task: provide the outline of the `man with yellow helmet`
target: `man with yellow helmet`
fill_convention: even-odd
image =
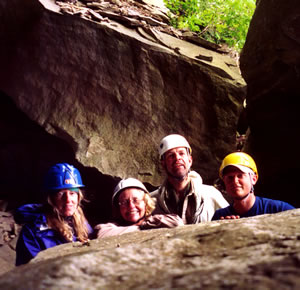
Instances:
[[[226,191],[233,199],[233,204],[225,208],[220,209],[216,211],[213,217],[213,220],[226,219],[233,219],[243,217],[248,217],[262,214],[275,213],[287,210],[294,209],[294,207],[285,202],[259,197],[254,195],[254,186],[258,179],[258,171],[255,162],[251,156],[242,152],[234,152],[225,157],[220,167],[219,174],[224,183]]]

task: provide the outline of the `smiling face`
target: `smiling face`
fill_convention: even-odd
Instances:
[[[77,192],[66,189],[63,189],[58,192],[57,191],[54,195],[53,201],[61,216],[68,217],[68,216],[72,216],[75,212],[78,206],[79,200],[79,195]]]
[[[132,223],[136,223],[137,222],[145,216],[146,209],[146,205],[144,199],[145,193],[143,190],[136,188],[126,188],[126,189],[122,191],[118,199],[120,210],[121,215],[124,220]]]
[[[235,199],[240,200],[241,200],[249,194],[251,190],[253,185],[255,185],[255,184],[257,180],[257,176],[254,174],[245,173],[241,171],[241,170],[234,166],[229,166],[224,169],[223,176],[223,180],[225,185],[226,191],[229,195]]]
[[[164,158],[161,162],[167,173],[170,176],[177,179],[184,179],[187,175],[192,164],[192,156],[187,152],[187,148],[183,147],[176,147],[178,148],[171,149],[164,154]]]

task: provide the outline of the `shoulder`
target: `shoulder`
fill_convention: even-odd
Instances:
[[[205,192],[210,194],[216,196],[222,195],[220,191],[218,189],[211,185],[202,184],[201,189],[202,190]]]
[[[267,212],[265,213],[270,213],[282,211],[292,209],[294,209],[294,207],[288,203],[283,201],[270,199],[271,198],[267,198],[256,196],[256,199],[259,206],[263,207],[263,209]]]
[[[214,200],[223,200],[224,198],[221,192],[213,186],[209,185],[202,184],[201,188],[200,189],[200,193],[206,197],[208,197]],[[228,205],[227,203],[226,205]]]
[[[202,184],[203,182],[201,175],[195,171],[190,171],[188,175],[192,182],[199,184]]]
[[[17,224],[20,224],[33,223],[38,220],[43,219],[44,216],[41,204],[27,204],[20,207],[16,210],[14,215],[14,219]]]
[[[190,173],[189,177],[191,177],[191,183],[193,187],[196,192],[200,192],[202,194],[207,194],[205,193],[212,195],[221,195],[220,191],[215,188],[214,186],[210,185],[203,184],[201,176],[194,171],[192,171],[193,174],[191,175]]]
[[[209,200],[221,206],[218,207],[225,207],[229,205],[228,203],[221,192],[213,186],[209,185],[202,184],[200,187],[196,188],[196,194],[197,194],[203,197],[204,199]]]

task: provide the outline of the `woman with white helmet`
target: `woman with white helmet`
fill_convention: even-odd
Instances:
[[[19,236],[16,247],[16,266],[27,263],[41,251],[58,245],[74,241],[87,242],[92,230],[85,217],[81,205],[83,198],[83,194],[80,188],[84,187],[79,171],[72,165],[65,163],[58,163],[50,168],[46,174],[44,187],[46,192],[47,200],[45,204],[29,204],[22,206],[16,210],[15,217],[16,223],[24,225],[23,226]]]
[[[134,178],[128,178],[120,181],[115,188],[112,197],[112,204],[114,219],[114,223],[101,224],[97,225],[95,229],[98,238],[101,238],[109,236],[118,235],[134,231],[148,229],[168,227],[169,228],[183,225],[183,221],[176,215],[151,215],[151,214],[155,207],[155,200],[151,198],[148,191],[142,182]]]

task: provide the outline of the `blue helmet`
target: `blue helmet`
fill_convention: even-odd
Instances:
[[[45,177],[45,179],[44,186],[46,191],[53,191],[62,189],[73,188],[84,187],[79,171],[73,166],[67,163],[58,163],[51,167],[48,171]]]

